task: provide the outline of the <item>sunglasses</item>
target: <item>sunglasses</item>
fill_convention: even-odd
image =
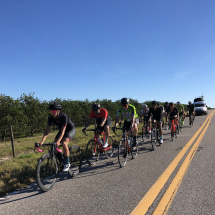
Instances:
[[[50,110],[51,115],[53,112],[54,114],[58,111],[54,110]]]
[[[128,105],[122,105],[122,107],[128,107]]]

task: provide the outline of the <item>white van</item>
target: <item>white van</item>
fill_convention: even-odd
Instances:
[[[200,115],[204,114],[205,116],[207,113],[207,107],[205,101],[198,101],[194,102],[196,101],[193,102],[195,109],[196,115]]]

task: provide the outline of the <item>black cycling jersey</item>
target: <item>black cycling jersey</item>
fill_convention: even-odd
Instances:
[[[167,112],[167,110],[169,107],[169,105],[164,105],[164,111]]]
[[[149,110],[149,112],[147,120],[148,121],[152,113],[154,119],[158,120],[156,121],[161,121],[162,117],[162,109],[159,107],[155,108],[157,109],[155,110],[151,107]]]
[[[70,130],[74,129],[75,128],[74,125],[67,114],[60,112],[59,116],[55,118],[56,117],[50,116],[48,119],[48,125],[51,126],[52,124],[53,123],[59,127],[59,129],[60,131],[62,127],[66,126],[66,130],[65,133]]]
[[[170,118],[172,118],[176,115],[178,115],[178,111],[177,107],[174,107],[172,111],[170,110],[172,109],[168,108],[167,113],[168,113]]]
[[[194,104],[189,105],[187,106],[187,110],[191,111],[189,112],[194,112],[195,109]]]

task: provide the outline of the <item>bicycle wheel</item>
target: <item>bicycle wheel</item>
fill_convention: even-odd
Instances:
[[[56,158],[49,153],[45,153],[40,159],[37,165],[36,172],[36,179],[38,186],[41,190],[45,192],[51,190],[55,183],[56,183],[58,176],[58,164]]]
[[[107,149],[104,150],[105,156],[108,158],[112,157],[114,152],[115,147],[113,138],[114,137],[110,136],[108,138],[108,145]]]
[[[133,139],[132,137],[131,144],[131,153],[132,159],[135,159],[138,153],[138,142],[136,139],[136,146],[133,147]],[[137,138],[138,140],[138,137]]]
[[[127,144],[124,138],[123,137],[120,141],[118,148],[118,160],[120,167],[124,167],[125,166],[127,161],[128,151]]]
[[[142,131],[142,139],[144,142],[146,138],[145,137],[145,132],[146,130],[144,125],[143,124]]]
[[[68,172],[71,177],[72,175],[72,177],[77,175],[80,171],[82,164],[82,154],[79,146],[75,145],[73,145],[69,147],[69,151],[70,153],[69,157],[70,167]]]
[[[89,165],[90,166],[94,166],[98,160],[99,158],[99,149],[100,151],[98,144],[94,142],[96,141],[93,139],[91,139],[88,143],[86,147],[86,158]]]
[[[151,141],[152,149],[155,150],[156,146],[157,137],[156,136],[156,130],[154,127],[151,131]]]

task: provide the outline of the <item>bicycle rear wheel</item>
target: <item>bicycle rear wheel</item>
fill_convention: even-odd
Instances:
[[[107,149],[104,150],[105,155],[107,158],[111,158],[113,155],[115,147],[113,138],[114,137],[110,136],[108,138],[108,145]]]
[[[99,158],[99,149],[100,151],[98,144],[94,142],[96,141],[93,139],[91,139],[88,143],[86,147],[86,158],[89,165],[90,166],[94,166],[98,160]]]
[[[118,148],[118,160],[120,167],[124,167],[125,166],[127,161],[128,151],[128,150],[126,141],[123,137],[120,141]]]
[[[70,153],[69,157],[70,167],[68,172],[71,177],[72,175],[72,177],[77,175],[80,171],[82,164],[82,154],[79,146],[75,145],[73,145],[69,147],[69,151]]]
[[[41,190],[45,192],[51,190],[55,183],[56,183],[58,176],[58,164],[56,158],[49,153],[45,153],[40,159],[37,165],[36,172],[36,179],[38,186]]]
[[[156,148],[156,143],[157,139],[156,134],[156,130],[154,127],[151,131],[151,141],[152,149],[155,150]]]

